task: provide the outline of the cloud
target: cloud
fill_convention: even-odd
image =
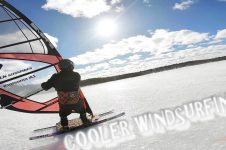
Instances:
[[[168,65],[173,64],[196,60],[207,59],[219,57],[226,56],[226,44],[220,39],[225,38],[225,33],[226,29],[219,30],[215,35],[211,35],[208,33],[203,33],[197,32],[190,30],[184,30],[172,31],[165,29],[158,29],[153,31],[149,31],[149,35],[139,35],[120,40],[119,42],[114,41],[104,45],[100,48],[94,50],[80,55],[71,59],[75,61],[78,66],[77,71],[82,74],[83,79],[97,77],[102,77],[111,76],[128,73],[135,72]]]
[[[184,10],[189,8],[194,2],[193,0],[182,0],[181,3],[176,3],[173,8],[175,10]]]
[[[1,69],[7,72],[12,72],[17,71],[19,70],[28,68],[32,66],[32,65],[23,61],[13,60],[9,61],[5,60],[1,60],[3,61],[0,61],[0,65],[1,64],[4,66],[8,66],[3,68],[4,69]]]
[[[49,33],[44,33],[44,34],[50,41],[54,46],[55,47],[57,48],[58,40],[59,39],[55,37],[48,34]]]
[[[0,76],[6,76],[8,77],[4,78],[0,78],[1,81],[2,79],[2,81],[6,79],[8,79],[14,76],[8,76],[8,75],[8,74],[21,70],[29,68],[33,67],[31,66],[33,65],[29,63],[24,61],[18,60],[6,60],[2,59],[1,61],[0,59],[0,64],[4,65],[3,66],[1,70],[0,71]],[[22,74],[25,72],[20,72],[22,73],[15,74],[18,75]]]
[[[122,0],[111,0],[111,2],[110,2],[112,5],[121,3]]]
[[[126,43],[123,42],[125,41],[121,41],[117,43],[110,43],[106,44],[101,48],[97,49],[93,51],[87,52],[85,53],[72,58],[70,59],[76,62],[78,64],[84,64],[97,63],[106,60],[112,59],[116,57],[117,56],[121,56],[127,54],[131,52],[128,48]]]
[[[226,38],[226,29],[222,29],[224,30],[218,30],[217,35],[216,33],[215,39],[222,39]]]
[[[208,33],[202,33],[196,32],[189,30],[171,31],[164,29],[158,29],[150,33],[149,36],[141,35],[139,35],[132,37],[127,38],[117,42],[113,42],[106,44],[101,48],[95,49],[94,51],[90,51],[72,58],[70,58],[78,64],[88,64],[97,63],[108,60],[113,59],[117,57],[122,56],[129,54],[133,54],[141,52],[147,52],[153,54],[160,54],[165,52],[169,52],[175,50],[174,46],[188,46],[192,44],[202,43],[200,42],[208,41],[209,39]]]
[[[115,65],[121,65],[126,63],[128,61],[119,59],[112,59],[114,60],[110,60],[109,63]]]
[[[23,33],[20,31],[19,30],[10,32],[5,34],[0,35],[0,46],[4,46],[21,42],[23,42],[27,41],[27,37],[30,40],[37,39],[37,37],[29,30],[25,28],[22,28]],[[33,53],[31,52],[38,53],[42,53],[46,52],[46,49],[43,49],[43,43],[41,43],[41,40],[36,40],[34,41],[29,43],[25,43],[11,46],[4,48],[1,49],[1,52],[14,53]],[[55,46],[57,46],[58,39],[54,37],[47,34],[45,34],[51,41],[54,45]],[[26,37],[24,35],[25,33]]]
[[[130,61],[139,60],[141,56],[141,55],[136,54],[132,56],[131,56],[128,58]]]
[[[81,17],[92,18],[101,14],[109,11],[114,10],[117,12],[121,11],[123,7],[117,6],[121,4],[121,0],[110,0],[110,2],[106,0],[47,0],[47,3],[41,7],[45,9],[46,10],[56,10],[61,13],[73,16],[74,18]]]
[[[115,8],[115,12],[119,13],[125,10],[125,9],[124,5],[119,5],[121,6],[116,6]]]
[[[22,41],[26,41],[26,39],[20,31],[16,31],[16,32],[9,33],[1,35],[0,36],[0,46],[2,46],[9,45],[13,43],[17,43]],[[3,49],[3,50],[1,49],[1,51],[7,51]],[[23,51],[21,48],[22,52],[23,52]]]
[[[143,0],[143,2],[146,6],[151,7],[151,0]]]
[[[217,0],[221,2],[226,2],[226,0]]]
[[[200,60],[214,58],[224,56],[226,55],[226,45],[220,44],[216,44],[218,45],[210,45],[206,47],[204,46],[200,46],[192,48],[188,48],[180,51],[177,51],[159,55],[151,56],[153,57],[148,57],[145,59],[138,59],[128,62],[124,63],[124,64],[119,66],[115,65],[113,65],[103,68],[103,67],[98,70],[95,69],[97,65],[90,65],[85,68],[87,69],[82,69],[76,70],[82,74],[83,79],[91,78],[96,77],[104,77],[117,75],[129,73],[136,72],[149,69],[154,68],[160,67],[172,64],[180,63],[190,61],[196,60]],[[105,66],[107,62],[102,62],[104,63],[99,63],[98,66]]]
[[[192,44],[195,44],[200,43],[206,41],[210,40],[209,39],[208,33],[201,33],[189,30],[170,31],[162,29],[157,29],[153,34],[151,38],[151,40],[154,44],[155,50],[157,53],[168,52],[174,50],[174,46],[188,46]]]
[[[77,69],[74,71],[77,71],[82,74],[84,74],[89,73],[89,74],[93,72],[95,72],[101,70],[109,69],[110,68],[110,64],[105,62],[103,63],[102,63],[91,65],[81,69]]]

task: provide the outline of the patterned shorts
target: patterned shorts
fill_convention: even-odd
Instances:
[[[59,91],[57,92],[58,96],[60,105],[61,104],[75,104],[79,101],[80,97],[79,92],[77,91],[70,92]]]

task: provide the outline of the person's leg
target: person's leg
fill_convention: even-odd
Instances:
[[[67,106],[60,106],[60,110],[59,113],[61,125],[64,127],[68,126],[68,121],[67,116],[71,114],[70,108],[67,108]]]
[[[83,102],[82,100],[79,100],[77,104],[76,102],[75,108],[76,112],[80,114],[80,118],[84,124],[88,123],[92,122],[91,121],[87,119],[86,115],[86,111],[84,107]]]

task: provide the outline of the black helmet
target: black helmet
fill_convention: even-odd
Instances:
[[[74,64],[71,60],[67,59],[64,59],[60,61],[58,65],[59,65],[60,70],[73,70],[74,68]]]

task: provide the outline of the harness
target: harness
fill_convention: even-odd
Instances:
[[[72,91],[68,92],[62,91],[57,91],[58,96],[59,100],[59,103],[62,104],[75,104],[80,100],[80,96],[79,91],[74,91],[70,92]]]

